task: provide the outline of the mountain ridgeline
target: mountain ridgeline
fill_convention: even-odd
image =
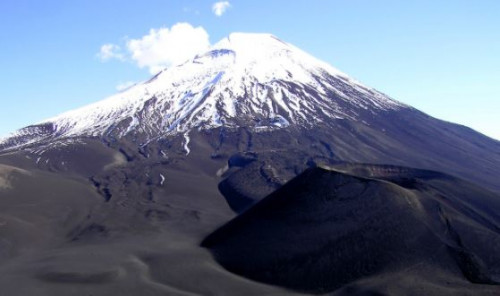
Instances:
[[[106,99],[18,130],[0,141],[0,285],[11,295],[52,295],[57,294],[184,295],[289,295],[306,293],[336,295],[456,295],[497,295],[499,291],[500,204],[500,143],[466,127],[436,119],[355,80],[340,71],[272,35],[235,33],[215,44],[211,49]]]

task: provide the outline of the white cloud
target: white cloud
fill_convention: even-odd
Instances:
[[[136,84],[136,82],[132,81],[127,81],[125,82],[121,82],[116,86],[116,90],[121,91],[122,91]]]
[[[97,56],[100,60],[104,62],[109,60],[112,59],[117,59],[123,61],[125,58],[122,52],[121,53],[121,49],[118,45],[112,44],[105,44],[101,46],[100,51],[97,55]]]
[[[127,42],[126,46],[131,59],[141,68],[147,67],[152,74],[153,74],[166,67],[183,62],[210,47],[209,36],[203,27],[194,27],[188,23],[178,23],[169,28],[150,29],[150,33],[138,39],[132,39]]]
[[[219,17],[222,16],[231,5],[228,1],[220,1],[215,3],[214,3],[212,7],[212,10],[215,15]]]
[[[114,59],[124,62],[130,62],[137,65],[140,68],[147,68],[152,75],[169,66],[181,63],[210,48],[209,35],[202,26],[194,27],[188,23],[177,23],[170,28],[166,27],[155,29],[151,29],[148,34],[136,39],[130,39],[125,36],[125,46],[121,46],[110,43],[102,45],[97,56],[103,62]]]

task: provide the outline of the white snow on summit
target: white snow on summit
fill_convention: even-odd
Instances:
[[[51,125],[53,130],[49,135],[39,134],[32,128],[21,129],[8,138],[3,143],[17,136],[33,135],[31,142],[37,142],[49,137],[102,136],[112,133],[116,136],[124,136],[131,133],[144,133],[151,139],[171,134],[186,133],[195,128],[203,129],[225,126],[253,125],[254,129],[267,128],[283,128],[294,124],[308,126],[329,118],[356,118],[356,108],[368,110],[388,110],[402,108],[406,106],[373,89],[364,86],[340,71],[306,53],[294,46],[284,42],[269,34],[256,34],[234,33],[213,46],[209,51],[183,63],[163,70],[148,81],[134,85],[128,89],[96,103],[51,118],[39,124]],[[20,145],[28,144],[24,139]]]

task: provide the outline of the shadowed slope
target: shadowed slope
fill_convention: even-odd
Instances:
[[[263,200],[206,238],[201,245],[210,249],[219,263],[232,272],[260,281],[302,291],[317,293],[330,292],[363,279],[381,277],[388,274],[401,274],[411,277],[428,277],[430,270],[436,275],[451,279],[477,284],[474,288],[478,293],[482,288],[488,292],[497,287],[478,284],[495,284],[495,274],[498,275],[500,255],[495,252],[500,246],[500,237],[497,225],[498,219],[475,207],[462,196],[457,196],[453,199],[442,196],[434,186],[444,188],[454,185],[458,180],[438,173],[392,167],[376,166],[366,167],[365,172],[371,171],[373,175],[384,176],[388,180],[398,178],[424,184],[418,189],[405,188],[387,180],[359,177],[319,168],[309,169]],[[498,207],[499,197],[470,184],[461,188],[488,201],[491,206]],[[428,293],[439,294],[432,288]],[[425,282],[414,286],[425,287]],[[397,282],[389,284],[397,287]]]

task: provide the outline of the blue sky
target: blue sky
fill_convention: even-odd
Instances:
[[[0,136],[19,128],[101,99],[116,92],[117,87],[131,81],[146,80],[150,75],[150,69],[144,56],[134,59],[128,46],[131,40],[143,41],[153,31],[170,30],[175,24],[186,23],[206,33],[211,44],[234,32],[267,32],[297,46],[366,84],[438,118],[466,125],[500,140],[500,6],[500,1],[455,1],[335,0],[253,1],[229,0],[229,7],[218,17],[212,8],[215,1],[204,0],[190,1],[144,0],[140,1],[96,0],[65,1],[47,0],[6,0],[0,2],[0,37],[1,41],[0,52]],[[103,58],[101,50],[105,44],[116,46],[111,52],[114,57]]]

